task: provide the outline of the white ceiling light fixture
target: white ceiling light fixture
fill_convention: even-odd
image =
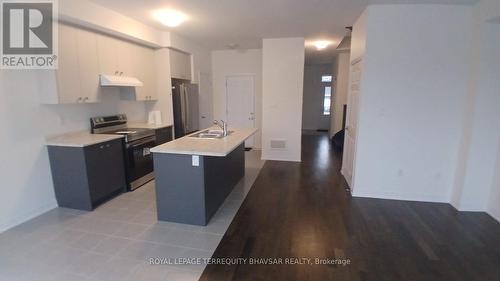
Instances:
[[[316,48],[318,50],[322,50],[326,49],[330,44],[331,46],[331,42],[329,41],[323,40],[320,40],[313,42],[313,44]]]
[[[157,20],[164,25],[168,27],[176,27],[180,25],[189,19],[189,17],[185,14],[177,10],[171,9],[165,9],[161,10],[155,11],[153,13],[153,17]]]

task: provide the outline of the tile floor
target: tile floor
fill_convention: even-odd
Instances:
[[[150,265],[149,258],[170,258],[211,257],[218,244],[265,162],[260,160],[260,151],[253,150],[246,153],[246,175],[234,189],[222,206],[206,227],[156,221],[154,181],[133,192],[122,194],[91,212],[57,208],[5,232],[0,235],[0,281],[39,281],[110,280],[185,281],[198,280],[205,267],[205,264],[187,265]]]

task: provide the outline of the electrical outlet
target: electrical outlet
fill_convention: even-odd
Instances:
[[[192,166],[196,167],[199,166],[199,155],[192,155]]]

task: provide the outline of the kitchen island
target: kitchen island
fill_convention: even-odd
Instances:
[[[156,180],[156,193],[158,220],[197,225],[207,225],[210,219],[215,213],[235,186],[244,175],[245,167],[244,142],[258,130],[251,128],[241,129],[232,127],[229,135],[222,138],[204,138],[194,137],[195,133],[150,149],[153,154]]]

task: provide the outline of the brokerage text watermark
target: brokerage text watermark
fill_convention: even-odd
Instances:
[[[263,258],[256,258],[252,257],[246,258],[234,258],[230,257],[214,258],[184,257],[175,258],[157,257],[153,257],[149,258],[149,265],[199,265],[203,264],[208,265],[212,264],[219,265],[331,265],[346,266],[351,264],[351,260],[348,258],[301,258],[297,257]]]

